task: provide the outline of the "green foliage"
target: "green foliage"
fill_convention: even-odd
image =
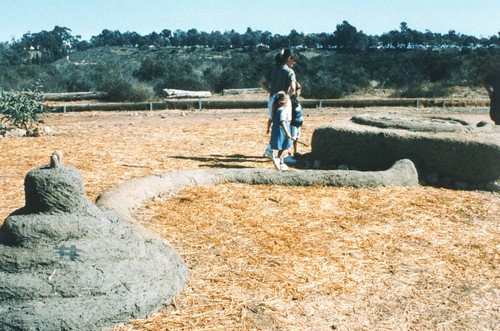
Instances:
[[[107,79],[103,80],[100,90],[106,93],[106,101],[113,101],[117,102],[122,101],[129,101],[136,102],[145,101],[152,98],[152,94],[150,90],[147,86],[132,82],[130,80],[120,77],[112,78],[108,77]]]
[[[152,80],[156,79],[161,78],[166,74],[167,69],[165,64],[161,61],[155,60],[151,57],[147,57],[142,62],[139,69],[135,72],[135,76],[142,80]]]
[[[330,98],[341,98],[367,86],[370,80],[367,72],[358,62],[357,56],[337,53],[326,52],[323,54],[319,55],[304,64],[300,59],[296,72],[299,81],[303,87],[303,96],[307,98],[319,98],[323,99]]]
[[[112,56],[96,65],[85,66],[84,73],[80,72],[77,78],[81,85],[80,88],[86,85],[98,91],[105,92],[107,101],[119,102],[120,101],[130,101],[135,102],[146,101],[152,97],[152,91],[132,77],[132,70],[127,62],[120,61],[120,57]],[[67,83],[74,83],[77,81],[67,81]]]
[[[34,90],[29,90],[16,93],[11,93],[0,90],[0,117],[3,122],[8,123],[16,127],[24,129],[27,131],[28,135],[32,135],[37,126],[41,121],[40,114],[45,112],[42,106],[43,96],[37,85]]]
[[[63,27],[55,26],[52,31],[43,31],[36,33],[25,33],[21,39],[12,44],[12,48],[18,52],[24,59],[26,63],[39,64],[46,63],[50,63],[67,55],[70,50],[70,46],[72,43],[76,43],[76,39],[71,35],[70,29]]]
[[[0,65],[0,86],[6,90],[25,90],[33,80],[42,81],[46,92],[74,92],[97,91],[107,92],[109,101],[146,101],[165,97],[163,89],[205,90],[217,93],[229,88],[247,88],[258,87],[257,82],[274,64],[275,51],[260,49],[217,50],[203,47],[167,47],[158,49],[129,47],[99,47],[72,54],[67,58],[45,65],[8,64]],[[298,60],[294,68],[298,81],[303,85],[303,97],[324,99],[345,97],[368,86],[370,81],[376,81],[380,87],[401,90],[402,94],[422,97],[435,95],[441,97],[447,93],[447,86],[480,86],[481,78],[500,65],[500,49],[481,49],[464,49],[364,50],[295,50]]]

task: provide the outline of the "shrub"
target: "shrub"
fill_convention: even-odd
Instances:
[[[118,77],[114,78],[110,78],[103,81],[100,87],[100,91],[105,92],[106,94],[105,100],[117,102],[124,101],[138,102],[145,101],[153,97],[153,94],[151,90],[147,88],[145,84],[134,82],[130,79],[122,77]]]
[[[37,86],[35,89],[14,93],[0,90],[0,114],[2,122],[9,123],[15,127],[25,129],[28,136],[32,136],[36,134],[38,125],[41,121],[40,114],[45,112],[42,105],[43,97],[42,93],[39,90]]]
[[[406,87],[402,90],[394,94],[393,97],[400,98],[431,98],[446,97],[450,95],[450,91],[449,87],[448,87],[443,84],[438,83],[432,84],[412,84]]]

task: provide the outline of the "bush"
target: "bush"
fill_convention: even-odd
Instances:
[[[32,136],[36,133],[38,124],[41,122],[40,114],[45,112],[42,105],[43,97],[42,93],[39,90],[37,86],[33,91],[31,90],[19,92],[18,93],[6,92],[0,89],[0,114],[2,122],[9,123],[15,127],[25,129],[28,136]]]
[[[144,84],[137,83],[125,78],[118,77],[114,79],[108,79],[104,81],[100,87],[100,91],[105,92],[106,94],[105,100],[118,102],[123,101],[141,102],[153,98],[153,94],[148,87]]]
[[[110,60],[100,64],[91,70],[91,74],[92,80],[98,90],[106,93],[106,97],[105,100],[117,102],[126,101],[138,102],[150,99],[153,95],[152,88],[145,88],[145,84],[141,83],[131,75],[131,69],[116,60]]]
[[[400,98],[433,98],[446,97],[450,95],[450,91],[449,87],[448,87],[443,84],[435,83],[437,84],[412,84],[406,87],[402,90],[394,94],[393,97]]]
[[[168,47],[142,50],[130,47],[99,47],[72,53],[68,59],[62,59],[49,65],[31,65],[16,63],[0,46],[0,86],[6,90],[26,90],[34,80],[43,82],[45,92],[64,92],[99,91],[108,92],[112,101],[135,101],[151,97],[164,98],[163,89],[168,88],[191,90],[207,90],[218,93],[227,88],[258,87],[257,82],[273,65],[277,50],[242,50],[236,49],[220,51],[200,47],[196,48]],[[366,87],[371,80],[380,82],[381,87],[403,91],[400,96],[441,97],[447,94],[447,86],[480,86],[481,78],[498,67],[500,59],[500,49],[462,50],[455,49],[372,50],[361,52],[351,52],[332,50],[299,49],[295,51],[298,61],[294,69],[303,88],[303,97],[327,99],[344,97]]]

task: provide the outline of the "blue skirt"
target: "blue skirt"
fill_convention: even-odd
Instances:
[[[281,125],[280,116],[280,112],[276,111],[273,117],[272,124],[271,133],[271,137],[270,141],[271,149],[276,150],[282,150],[289,149],[292,145],[291,139],[287,138],[283,129]],[[285,124],[290,133],[290,125],[288,121],[286,121]]]

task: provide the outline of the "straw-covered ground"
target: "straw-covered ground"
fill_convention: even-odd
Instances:
[[[353,188],[254,186],[238,184],[185,188],[167,200],[155,199],[134,212],[137,220],[172,243],[185,260],[190,270],[190,278],[185,289],[172,305],[143,319],[116,326],[113,330],[493,330],[500,330],[500,195],[496,193],[439,189],[429,187],[358,189]],[[248,110],[163,111],[145,112],[96,112],[52,114],[45,117],[45,125],[53,130],[51,134],[35,138],[0,138],[0,196],[0,221],[24,204],[23,178],[29,170],[48,163],[50,154],[58,148],[64,152],[63,162],[81,170],[89,200],[93,201],[103,191],[125,180],[149,175],[188,169],[238,167],[272,168],[272,163],[261,156],[267,141],[265,130],[266,115],[264,109]],[[316,126],[351,117],[355,113],[379,111],[390,112],[443,114],[477,122],[488,119],[487,109],[339,109],[306,110],[303,140],[308,142]],[[305,147],[300,147],[303,153],[310,151]]]

